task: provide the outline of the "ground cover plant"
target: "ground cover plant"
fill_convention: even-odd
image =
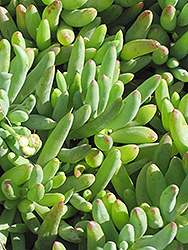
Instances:
[[[98,0],[0,0],[0,249],[53,250],[122,250],[126,249],[163,250],[188,249],[188,96],[187,92],[188,72],[188,2],[184,0]]]

